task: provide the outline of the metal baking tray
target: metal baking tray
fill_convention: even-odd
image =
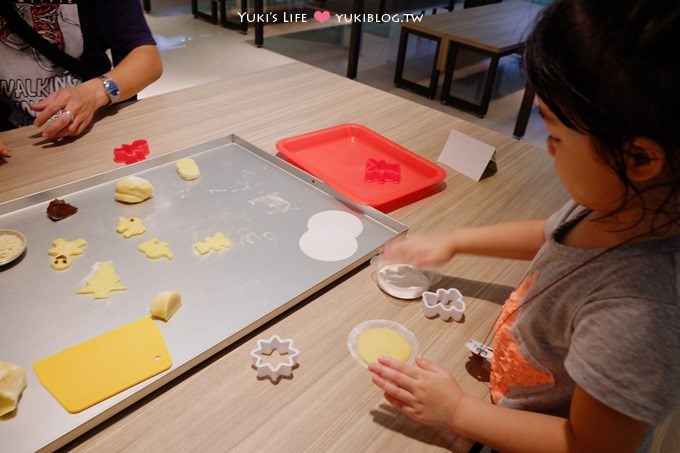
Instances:
[[[22,395],[17,411],[0,419],[1,450],[10,451],[32,451],[58,448],[269,321],[371,258],[385,242],[406,231],[406,226],[372,208],[355,204],[316,178],[232,135],[210,142],[107,172],[50,190],[0,204],[0,228],[19,230],[27,236],[27,252],[17,261],[0,269],[0,359],[18,364],[27,372],[28,386]],[[77,414],[69,414],[38,381],[31,364],[41,359],[145,316],[156,292],[175,289],[182,294],[183,306],[167,323],[158,323],[173,360],[172,368]],[[345,259],[324,262],[302,253],[299,242],[312,215],[326,211],[338,211],[354,215],[363,226],[355,253]],[[95,301],[91,295],[75,295],[98,261],[112,261],[128,291],[112,293],[108,299]],[[125,205],[114,200],[114,186],[120,178],[133,174],[151,181],[156,195],[141,204]],[[81,238],[88,240],[84,255],[73,258],[72,268],[59,273],[51,268],[47,252],[53,240],[62,237],[69,240]],[[234,244],[231,249],[218,254],[197,255],[192,244],[218,231],[225,233]],[[137,244],[152,237],[170,243],[174,259],[150,260],[137,251]],[[144,235],[126,239],[115,231],[119,216],[141,218],[148,231]],[[46,215],[47,204],[58,197],[79,208],[74,216],[54,223]],[[199,180],[183,181],[176,173],[175,160],[191,156],[202,170]]]

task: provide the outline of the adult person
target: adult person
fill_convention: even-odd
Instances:
[[[159,78],[162,72],[162,63],[153,37],[144,17],[139,0],[54,0],[47,2],[22,2],[0,0],[0,112],[0,131],[33,124],[42,129],[41,134],[45,139],[54,140],[81,135],[90,124],[97,110],[108,105],[128,99]],[[11,148],[0,140],[0,156],[10,156]]]

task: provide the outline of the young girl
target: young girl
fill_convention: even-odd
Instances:
[[[385,259],[426,266],[440,264],[460,253],[534,259],[524,280],[507,301],[494,327],[491,385],[492,405],[464,394],[451,373],[421,357],[411,366],[385,357],[369,367],[374,383],[383,390],[387,400],[403,413],[422,423],[444,426],[498,450],[524,452],[648,451],[655,425],[680,403],[680,127],[677,123],[680,91],[676,44],[680,41],[680,10],[676,0],[556,0],[546,10],[527,41],[525,59],[529,78],[536,91],[548,134],[548,149],[558,176],[573,200],[549,218],[454,231],[437,237],[409,237],[386,245]]]

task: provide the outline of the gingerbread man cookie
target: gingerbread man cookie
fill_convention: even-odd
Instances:
[[[71,241],[61,238],[57,238],[52,243],[52,247],[48,251],[48,255],[53,257],[51,264],[52,268],[59,271],[67,269],[72,265],[71,257],[83,254],[84,249],[87,245],[87,241],[83,239],[78,239]]]

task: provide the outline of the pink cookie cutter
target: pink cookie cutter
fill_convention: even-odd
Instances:
[[[293,369],[297,366],[297,358],[300,351],[292,346],[292,339],[282,340],[279,336],[275,335],[268,340],[261,339],[257,341],[258,347],[251,351],[252,365],[257,371],[258,378],[268,378],[275,383],[283,376],[291,378]],[[273,365],[266,360],[275,351],[284,356],[286,359],[275,365]]]
[[[382,159],[378,160],[371,158],[366,160],[365,175],[365,182],[377,182],[381,184],[386,182],[399,183],[401,176],[399,163],[389,163]]]
[[[443,289],[439,288],[436,292],[427,291],[422,294],[422,310],[426,317],[431,318],[438,316],[443,320],[447,321],[452,319],[458,322],[462,319],[466,307],[462,295],[457,288]]]
[[[124,144],[119,147],[114,149],[114,162],[120,163],[131,164],[145,159],[149,154],[149,148],[148,143],[145,139],[134,140],[131,144]]]

